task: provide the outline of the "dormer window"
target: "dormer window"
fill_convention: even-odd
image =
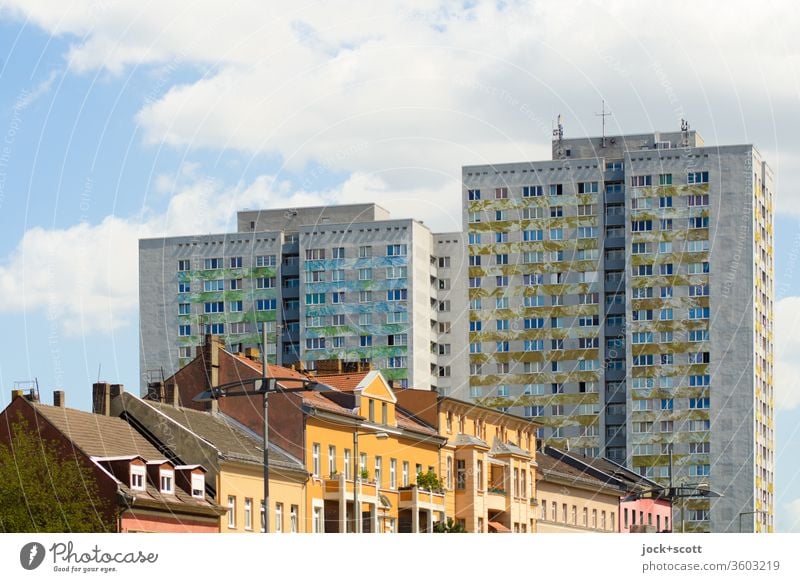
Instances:
[[[191,481],[192,497],[202,499],[204,499],[205,495],[205,478],[203,474],[195,474],[197,473],[191,475]]]
[[[130,485],[131,489],[136,490],[145,491],[145,467],[140,465],[130,465]]]
[[[160,470],[160,489],[161,493],[172,494],[174,493],[174,471],[164,470]]]

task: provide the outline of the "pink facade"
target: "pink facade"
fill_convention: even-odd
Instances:
[[[120,532],[131,533],[219,533],[219,522],[198,521],[181,518],[142,514],[137,515],[126,511],[120,518]]]
[[[653,532],[667,532],[672,530],[672,507],[669,501],[661,499],[640,499],[633,501],[620,500],[619,529],[620,533]]]

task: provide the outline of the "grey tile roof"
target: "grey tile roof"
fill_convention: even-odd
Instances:
[[[175,422],[214,446],[224,458],[257,464],[263,464],[263,439],[226,415],[219,413],[213,414],[151,401],[147,401],[148,404]],[[279,447],[270,443],[270,465],[298,471],[306,471],[302,463]]]

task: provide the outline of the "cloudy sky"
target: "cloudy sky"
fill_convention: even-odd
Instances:
[[[54,387],[65,387],[72,406],[89,408],[89,385],[99,377],[138,386],[137,301],[137,238],[233,230],[236,209],[377,201],[397,215],[419,217],[436,230],[460,230],[460,165],[548,158],[553,119],[562,113],[567,137],[599,135],[601,103],[611,110],[607,133],[634,133],[678,129],[682,116],[711,144],[753,143],[766,155],[777,175],[776,288],[778,523],[782,531],[800,531],[800,278],[800,198],[791,187],[800,180],[800,38],[796,33],[799,11],[792,3],[717,2],[706,1],[596,2],[431,2],[420,0],[353,2],[246,1],[231,3],[190,2],[0,0],[0,310],[4,327],[0,355],[0,408],[7,404],[14,381],[37,379],[47,402]]]

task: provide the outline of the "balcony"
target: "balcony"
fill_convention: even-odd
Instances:
[[[353,492],[353,480],[345,478],[345,475],[340,474],[324,479],[324,499],[329,500],[338,500],[342,494],[347,498],[352,500]],[[377,497],[377,488],[375,482],[366,480],[359,480],[360,489],[359,490],[359,497],[366,499],[372,499]]]
[[[399,509],[422,509],[443,512],[445,509],[445,495],[444,491],[430,491],[426,489],[422,489],[415,485],[399,488]]]
[[[485,501],[486,509],[490,511],[505,512],[509,509],[509,497],[506,490],[498,487],[492,487],[490,486],[486,492]]]

